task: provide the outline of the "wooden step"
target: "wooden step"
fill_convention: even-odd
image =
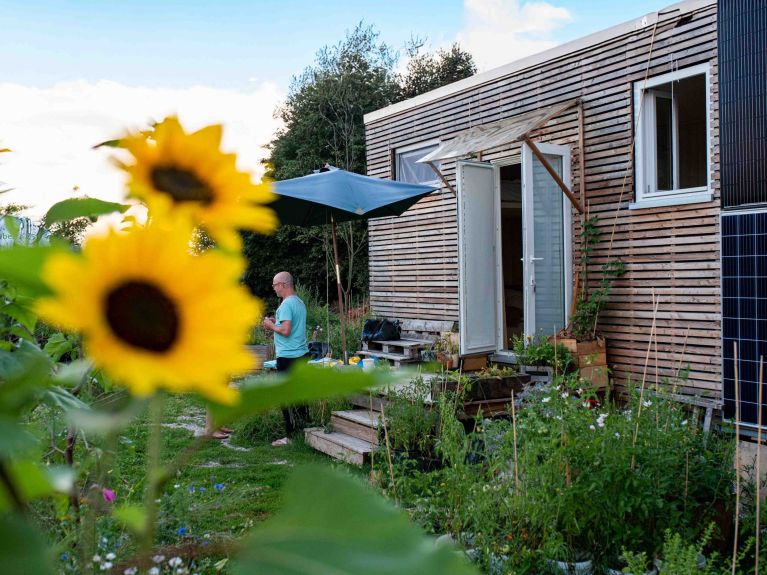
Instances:
[[[348,410],[346,411],[334,411],[331,415],[331,426],[334,432],[340,432],[368,442],[375,446],[379,444],[378,428],[380,420],[380,413],[363,410]]]
[[[388,400],[385,399],[375,394],[372,395],[361,393],[348,396],[348,401],[353,405],[369,411],[372,405],[372,411],[379,412],[388,405]]]
[[[368,442],[346,434],[337,432],[326,433],[323,428],[307,428],[304,430],[306,443],[315,449],[347,463],[360,466],[364,464],[369,455],[373,451],[373,446]]]

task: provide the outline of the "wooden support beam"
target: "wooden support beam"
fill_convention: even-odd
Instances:
[[[442,182],[453,194],[457,196],[457,193],[453,187],[444,176],[434,163],[430,161],[426,162],[438,176]]]
[[[550,164],[531,139],[525,134],[524,140],[530,148],[533,153],[538,159],[549,173],[563,192],[580,214],[585,213],[579,201]]]
[[[587,205],[586,184],[585,168],[586,164],[585,159],[585,142],[584,144],[585,124],[583,100],[579,99],[578,102],[578,116],[579,122],[578,129],[580,170],[579,168],[580,196],[583,207]]]

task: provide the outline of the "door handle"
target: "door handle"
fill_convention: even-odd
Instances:
[[[539,257],[532,257],[532,256],[529,258],[530,262],[541,261],[545,258]]]

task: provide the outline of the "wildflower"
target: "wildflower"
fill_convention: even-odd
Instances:
[[[92,559],[93,562],[96,563],[100,563],[102,560],[101,556],[97,554],[95,554]]]
[[[589,429],[592,430],[596,430],[596,428],[593,424],[589,426]]]
[[[601,428],[605,426],[605,422],[606,418],[610,415],[607,413],[603,413],[598,416],[597,421],[597,426]]]
[[[181,485],[179,484],[174,484],[174,489],[177,489],[181,487]]]
[[[176,556],[172,558],[168,561],[168,565],[171,567],[179,567],[181,566],[183,562],[181,558]]]
[[[582,388],[578,388],[577,391],[577,393],[579,396],[583,394],[584,390]]]
[[[131,567],[129,568],[128,568],[123,571],[123,575],[135,575],[139,572],[137,567]]]
[[[110,570],[113,566],[112,562],[107,562],[109,561],[100,564],[100,569],[101,571],[105,571]]]
[[[222,129],[221,125],[212,125],[192,134],[187,134],[176,117],[169,117],[155,126],[151,139],[145,134],[130,134],[120,140],[120,145],[133,155],[135,164],[117,163],[130,177],[129,185],[132,195],[146,201],[151,214],[177,212],[191,218],[195,225],[202,225],[218,243],[232,250],[239,250],[241,242],[237,229],[246,229],[268,234],[276,229],[278,222],[273,210],[262,205],[271,201],[274,197],[269,183],[253,184],[250,174],[237,170],[235,155],[220,152]]]
[[[66,561],[70,558],[69,557],[67,553],[62,553],[60,557],[60,560],[62,561]]]
[[[444,482],[440,482],[440,487],[445,487],[446,485],[446,483]]]
[[[41,274],[55,295],[39,301],[38,312],[54,325],[82,332],[87,353],[94,364],[128,387],[133,394],[146,397],[160,387],[176,392],[197,391],[215,401],[231,403],[237,399],[237,392],[228,385],[230,375],[252,369],[253,358],[242,345],[250,327],[259,315],[260,305],[238,282],[244,268],[244,260],[213,251],[195,257],[188,250],[190,228],[179,220],[162,227],[155,224],[135,228],[128,234],[114,231],[88,239],[81,254],[60,253],[49,258]]]
[[[223,491],[225,488],[225,486],[223,484],[219,483],[215,483],[214,486],[215,489],[219,491]]]
[[[114,553],[110,552],[105,557],[108,561],[112,561],[116,559],[116,555]]]
[[[652,401],[650,400],[646,400],[642,402],[642,405],[647,408],[651,406],[652,405]]]
[[[177,533],[179,536],[183,536],[187,534],[187,529],[184,527],[180,527],[179,529],[178,527]]]
[[[200,494],[204,494],[206,492],[206,488],[204,487],[200,487],[199,490]]]
[[[152,557],[152,561],[157,564],[158,564],[165,560],[165,556],[160,554],[159,554]]]
[[[561,394],[561,398],[564,399],[568,398],[569,396],[568,392],[566,391],[565,391]]]
[[[160,571],[160,570],[157,566],[150,568],[148,571],[148,575],[159,575]]]
[[[681,422],[681,426],[686,426],[688,422],[686,419]]]
[[[546,403],[550,401],[551,399],[551,397],[547,397],[549,396],[542,398],[542,403]]]
[[[590,403],[587,401],[581,404],[583,408],[587,408],[586,409],[590,408]]]
[[[189,493],[195,493],[195,488],[193,485],[188,488]]]
[[[620,433],[617,432],[614,434],[617,439],[620,439],[621,436]]]

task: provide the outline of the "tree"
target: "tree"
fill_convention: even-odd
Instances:
[[[405,75],[401,78],[400,98],[404,100],[468,77],[476,73],[477,69],[471,54],[462,50],[457,42],[448,49],[439,49],[435,55],[421,51],[426,41],[413,38],[405,48],[409,58]]]
[[[411,58],[405,75],[401,77],[395,73],[396,53],[379,39],[378,31],[361,23],[337,45],[323,48],[317,54],[315,63],[292,81],[287,100],[275,113],[285,124],[270,143],[266,176],[278,180],[306,175],[328,163],[343,169],[364,174],[366,169],[364,114],[475,73],[472,57],[455,45],[434,55],[420,53],[423,43],[413,41],[406,51]],[[328,226],[304,229],[283,225],[272,238],[245,233],[245,252],[249,262],[244,280],[255,294],[267,299],[273,298],[270,285],[277,266],[292,272],[298,280],[325,299],[326,285],[335,283]],[[367,294],[367,222],[355,222],[338,225],[339,252],[345,304]],[[336,290],[330,289],[331,299]]]

